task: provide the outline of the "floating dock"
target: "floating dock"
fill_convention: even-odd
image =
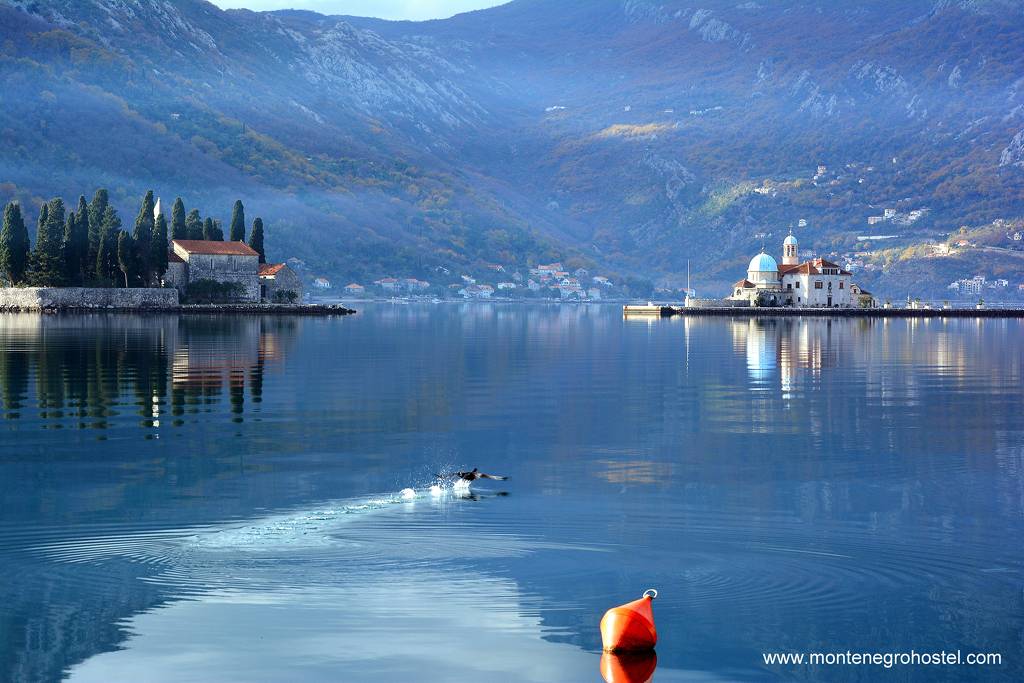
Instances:
[[[681,313],[675,309],[682,307],[675,307],[668,305],[647,303],[646,305],[623,305],[623,316],[640,316],[669,317]]]

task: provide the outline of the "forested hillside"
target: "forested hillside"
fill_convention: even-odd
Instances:
[[[475,274],[492,262],[521,267],[554,259],[679,285],[689,260],[699,285],[713,289],[734,278],[761,243],[774,249],[791,226],[807,250],[874,264],[877,250],[946,241],[951,232],[1024,217],[1024,9],[1010,1],[806,2],[682,2],[525,0],[432,23],[388,22],[293,12],[222,11],[205,1],[115,0],[0,0],[0,202],[19,198],[30,222],[44,198],[105,185],[113,203],[129,212],[147,189],[228,213],[235,197],[264,217],[281,253],[300,257],[313,272],[349,279],[436,274],[438,267]],[[935,259],[914,265],[923,289],[939,287],[950,269]],[[887,287],[886,271],[869,269],[857,275],[869,287]]]

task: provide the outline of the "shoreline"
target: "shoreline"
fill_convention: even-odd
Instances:
[[[357,310],[338,304],[194,304],[190,305],[150,306],[131,307],[127,306],[12,306],[0,307],[0,313],[35,313],[49,315],[94,313],[209,315],[252,315],[341,316],[357,314]]]
[[[965,308],[936,309],[874,308],[861,309],[845,308],[779,308],[757,307],[724,307],[688,308],[681,306],[628,306],[623,306],[624,317],[739,317],[751,318],[758,317],[831,317],[866,318],[1024,318],[1024,308],[987,308],[983,309]]]

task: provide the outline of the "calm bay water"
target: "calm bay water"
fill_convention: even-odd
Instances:
[[[600,681],[598,621],[604,610],[657,587],[657,680],[1024,680],[1024,324],[1010,320],[691,319],[624,321],[615,306],[373,305],[346,319],[0,315],[0,680],[285,681]],[[1004,664],[988,667],[764,666],[762,652],[846,652],[995,652]],[[432,472],[474,467],[511,478],[474,485],[471,495],[429,492]]]

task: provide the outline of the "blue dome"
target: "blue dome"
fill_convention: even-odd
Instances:
[[[794,235],[791,234],[786,237],[784,241],[784,245],[797,245],[797,240]]]
[[[748,272],[777,272],[778,268],[776,260],[768,254],[764,253],[760,253],[751,260],[748,267]]]

